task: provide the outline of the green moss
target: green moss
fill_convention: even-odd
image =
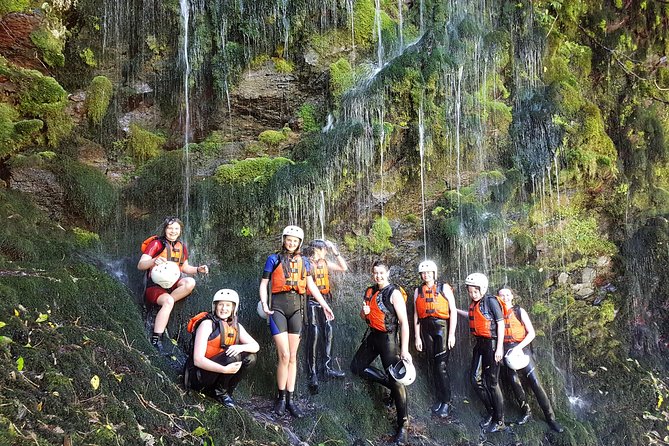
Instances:
[[[32,119],[15,122],[19,115],[15,109],[7,104],[0,103],[0,157],[15,153],[22,149],[43,126],[43,122],[38,119]]]
[[[104,116],[110,103],[113,92],[113,86],[111,81],[105,76],[96,76],[92,81],[87,91],[86,102],[86,108],[88,117],[94,125],[98,125],[101,123]]]
[[[100,242],[100,237],[97,233],[91,232],[81,228],[75,227],[72,230],[75,235],[75,239],[78,245],[84,248],[89,248],[94,246]]]
[[[285,74],[289,74],[293,72],[294,70],[294,66],[291,62],[286,60],[282,58],[276,57],[278,58],[273,58],[274,67],[277,72]]]
[[[297,115],[301,119],[302,123],[302,129],[306,132],[316,132],[320,130],[320,126],[318,124],[316,116],[316,109],[314,105],[308,103],[304,103],[299,109]]]
[[[340,98],[342,94],[352,86],[354,82],[354,74],[353,69],[348,60],[344,58],[341,58],[330,65],[330,90],[334,98],[336,99]]]
[[[4,0],[0,5],[0,16],[13,12],[22,12],[30,6],[30,0]]]
[[[64,66],[65,58],[63,54],[64,44],[64,40],[58,37],[50,30],[46,28],[40,28],[32,32],[30,36],[31,40],[40,51],[42,58],[47,65],[54,67],[60,67]]]
[[[287,139],[286,134],[282,131],[270,130],[262,131],[258,137],[259,141],[263,143],[267,146],[271,148],[276,148]]]
[[[163,147],[166,141],[165,137],[156,134],[148,130],[142,128],[136,124],[131,124],[127,144],[127,152],[138,166],[139,165],[143,164],[149,160],[156,157],[160,154]]]
[[[97,65],[97,61],[95,55],[93,51],[90,47],[87,47],[80,52],[79,55],[83,62],[88,66],[94,69]]]
[[[215,178],[219,184],[238,185],[243,185],[251,183],[263,184],[266,185],[277,171],[285,166],[294,164],[290,159],[279,157],[273,158],[264,157],[260,158],[250,158],[239,161],[233,161],[233,163],[219,166],[215,174]]]

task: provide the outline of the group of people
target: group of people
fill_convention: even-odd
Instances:
[[[480,273],[472,273],[464,280],[470,300],[468,311],[457,309],[452,288],[449,284],[437,281],[437,265],[428,259],[419,264],[418,270],[422,283],[413,293],[414,346],[418,352],[424,352],[428,361],[428,375],[434,383],[435,400],[430,410],[435,417],[448,418],[452,407],[448,359],[456,341],[457,314],[467,317],[470,331],[475,340],[471,365],[471,381],[487,412],[480,426],[490,432],[504,431],[504,400],[500,385],[500,369],[504,369],[523,414],[518,424],[527,423],[532,414],[520,377],[526,380],[533,391],[551,429],[562,433],[563,427],[557,422],[548,397],[539,380],[530,347],[535,332],[527,312],[513,303],[514,293],[506,286],[494,296],[488,293],[488,278]],[[303,247],[304,233],[300,227],[291,225],[283,229],[280,249],[267,257],[259,287],[258,315],[267,319],[278,356],[276,371],[277,395],[273,409],[281,417],[287,412],[298,419],[305,415],[294,399],[298,368],[297,357],[303,326],[308,334],[306,360],[309,391],[318,393],[319,379],[341,379],[346,375],[335,367],[332,350],[334,314],[329,304],[331,300],[330,272],[347,272],[347,264],[336,246],[328,240],[314,240]],[[397,424],[394,439],[395,444],[406,444],[408,435],[407,386],[415,379],[415,370],[410,352],[410,326],[405,290],[389,281],[390,266],[379,259],[372,266],[372,285],[366,289],[359,314],[369,327],[349,367],[354,375],[388,388],[397,413]],[[231,393],[255,361],[259,345],[237,320],[239,297],[236,291],[222,288],[214,295],[211,311],[201,313],[189,321],[188,331],[194,333],[193,347],[184,372],[185,386],[209,395],[228,407],[236,406]],[[178,218],[169,217],[163,224],[162,233],[146,243],[137,268],[147,271],[146,301],[160,306],[150,342],[162,352],[162,337],[174,303],[191,293],[195,284],[191,277],[164,278],[158,273],[167,261],[177,263],[181,274],[209,273],[207,265],[189,266],[186,246],[178,240],[184,226]],[[377,356],[381,359],[382,369],[372,365]]]

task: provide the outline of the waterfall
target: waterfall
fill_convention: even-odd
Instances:
[[[383,65],[384,50],[382,38],[382,30],[381,7],[380,0],[375,0],[375,9],[374,24],[374,28],[377,34],[377,69],[382,69]]]
[[[398,0],[398,25],[399,47],[399,53],[402,53],[404,46],[403,30],[404,26],[403,19],[403,0]]]
[[[424,258],[427,259],[427,231],[426,214],[425,191],[425,167],[424,163],[425,153],[425,139],[424,116],[424,92],[422,92],[420,99],[418,120],[419,134],[419,144],[420,166],[421,197],[421,209],[423,233]]]
[[[183,38],[182,55],[184,71],[183,74],[183,92],[184,96],[183,100],[184,112],[183,118],[184,150],[184,187],[183,208],[182,213],[187,234],[190,230],[189,219],[189,205],[191,181],[191,171],[189,150],[190,117],[189,90],[190,70],[189,53],[189,31],[190,9],[189,0],[179,0]],[[184,233],[184,240],[188,240]]]

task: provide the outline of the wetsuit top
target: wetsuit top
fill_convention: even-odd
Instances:
[[[188,250],[185,244],[178,240],[171,242],[165,239],[157,238],[149,242],[149,243],[143,253],[152,257],[162,257],[169,261],[178,262],[180,269],[188,259]],[[150,275],[151,267],[147,272],[147,287],[154,286],[159,286],[151,280]]]
[[[519,343],[523,341],[527,335],[527,330],[521,319],[521,307],[515,305],[506,311],[505,318],[505,331],[504,344]]]
[[[494,339],[497,337],[497,323],[502,323],[504,319],[504,314],[501,305],[497,299],[491,295],[487,295],[477,302],[471,302],[469,308],[469,325],[472,335],[483,338]]]
[[[320,259],[313,264],[312,263],[313,271],[313,277],[316,285],[323,296],[330,294],[330,290],[329,271],[327,265],[327,261],[323,259]],[[311,297],[311,292],[307,289],[307,294]]]
[[[447,320],[450,316],[450,309],[448,300],[443,293],[444,285],[449,286],[441,283],[434,283],[431,288],[424,284],[417,288],[415,303],[415,310],[419,319],[424,319],[429,317]]]
[[[274,253],[267,257],[262,276],[263,279],[270,279],[272,283],[271,288],[272,294],[287,292],[294,292],[298,294],[306,294],[306,280],[307,276],[311,275],[311,265],[308,259],[300,255],[288,256],[284,256]],[[280,258],[283,257],[283,262]],[[288,269],[288,274],[285,273]]]

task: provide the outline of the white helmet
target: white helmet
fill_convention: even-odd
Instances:
[[[392,378],[399,383],[405,385],[410,385],[415,381],[416,377],[416,370],[412,362],[405,360],[401,360],[395,364],[391,365],[388,369],[388,371]]]
[[[304,231],[299,227],[294,225],[290,225],[285,227],[282,233],[282,237],[288,236],[292,236],[296,237],[300,239],[300,246],[304,238]]]
[[[239,304],[239,296],[237,292],[233,290],[229,289],[219,289],[215,294],[212,300],[212,312],[214,312],[215,314],[217,302],[224,301],[231,302],[234,304],[233,317],[237,315]]]
[[[488,289],[488,279],[484,274],[480,273],[472,273],[466,277],[465,281],[465,285],[478,287],[481,293],[481,295],[485,295]]]
[[[151,280],[156,284],[165,289],[171,288],[178,280],[181,276],[181,271],[178,264],[175,262],[168,261],[152,267],[150,274]]]
[[[257,312],[260,318],[267,320],[268,316],[264,311],[263,308],[262,301],[258,301],[257,308]]]
[[[504,359],[505,363],[511,370],[520,370],[528,366],[530,362],[530,358],[522,349],[518,348],[514,348],[506,352]]]
[[[434,279],[436,279],[437,275],[437,267],[435,262],[428,260],[424,260],[426,261],[421,262],[418,267],[418,272],[419,274],[423,272],[430,272],[430,271],[434,272]]]

